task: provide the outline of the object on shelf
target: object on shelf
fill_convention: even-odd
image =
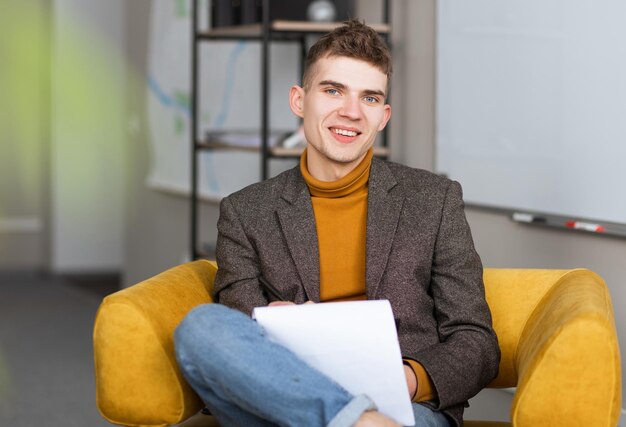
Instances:
[[[286,20],[307,21],[307,12],[309,5],[316,0],[271,0],[269,13],[270,21],[277,20]],[[354,0],[334,0],[332,2],[336,12],[336,19],[341,20],[346,20],[355,15],[353,4]]]
[[[205,134],[205,138],[204,142],[208,144],[216,144],[243,147],[260,147],[262,142],[258,131],[232,131],[234,132],[226,131],[207,131]],[[289,133],[284,131],[276,131],[269,134],[268,137],[268,146],[271,147],[277,145],[283,141]]]
[[[241,17],[241,0],[211,0],[210,14],[212,28],[232,26],[239,25]]]
[[[336,16],[336,9],[334,3],[328,0],[315,0],[310,3],[307,9],[307,17],[309,21],[320,22],[331,22],[335,20]]]
[[[270,1],[269,17],[270,21],[282,20],[301,21],[330,22],[336,20],[346,20],[354,15],[353,0],[274,0]],[[210,15],[211,28],[215,28],[253,24],[262,22],[263,0],[211,0]]]
[[[305,140],[304,130],[301,125],[297,130],[282,141],[282,147],[290,149],[292,148],[301,147],[303,148],[306,144],[306,138]]]
[[[240,13],[240,21],[241,25],[258,23],[262,21],[262,0],[241,0]]]

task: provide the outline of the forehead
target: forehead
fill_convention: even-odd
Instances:
[[[341,56],[330,56],[321,58],[314,64],[314,71],[311,81],[313,87],[324,81],[333,81],[354,89],[359,90],[381,91],[386,93],[387,81],[387,75],[380,70],[375,66],[362,60]]]

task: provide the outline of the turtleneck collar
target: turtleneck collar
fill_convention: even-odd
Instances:
[[[307,153],[306,148],[300,159],[300,170],[303,177],[309,188],[311,195],[317,197],[334,198],[343,197],[367,186],[373,153],[373,149],[371,147],[366,155],[356,168],[345,176],[335,181],[327,182],[318,180],[309,173],[307,167]]]

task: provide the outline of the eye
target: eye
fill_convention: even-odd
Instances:
[[[333,88],[328,88],[327,90],[326,88],[326,93],[328,93],[330,95],[338,95],[339,93],[339,91],[337,89]]]
[[[373,96],[366,96],[363,98],[365,102],[370,103],[377,103],[379,99]]]

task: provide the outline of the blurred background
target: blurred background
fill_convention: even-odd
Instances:
[[[186,0],[27,0],[19,2],[0,0],[0,426],[88,426],[109,425],[96,413],[90,333],[97,308],[104,295],[130,285],[190,259],[189,202],[189,104],[190,2]],[[602,275],[611,290],[620,342],[626,342],[626,289],[624,285],[625,238],[526,226],[495,210],[468,205],[467,213],[479,254],[487,267],[559,268],[587,267]],[[392,86],[393,117],[389,136],[392,160],[434,171],[436,155],[436,0],[398,0],[392,1],[391,16],[394,71]],[[258,45],[228,42],[213,48],[224,60],[215,66],[207,59],[202,72],[220,91],[211,93],[210,85],[202,85],[202,96],[213,100],[200,115],[201,128],[224,126],[242,117],[240,103],[256,104],[258,86],[247,87],[240,73],[228,84],[227,75],[257,59]],[[240,173],[231,166],[220,178],[209,174],[221,159],[205,156],[203,177],[206,193],[201,206],[201,241],[210,249],[215,243],[219,196],[233,188],[228,173]],[[506,421],[512,393],[493,389],[474,398],[467,417]],[[278,122],[291,124],[283,88],[297,82],[297,71],[277,68],[282,73],[272,87]],[[355,0],[356,14],[368,22],[380,22],[382,3],[376,0]],[[286,47],[275,51],[278,62],[294,54]],[[259,168],[255,158],[243,156],[240,165],[250,162]],[[250,174],[248,166],[241,166],[241,174]],[[254,110],[250,122],[257,120],[258,111]]]

